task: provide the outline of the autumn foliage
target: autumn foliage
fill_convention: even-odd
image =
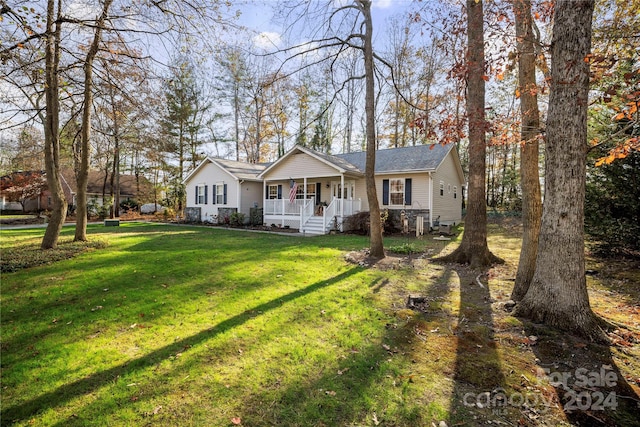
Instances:
[[[0,190],[8,202],[16,202],[21,204],[24,212],[26,201],[37,198],[47,189],[46,179],[44,173],[39,171],[31,171],[29,172],[16,172],[10,175],[1,178],[0,185]]]

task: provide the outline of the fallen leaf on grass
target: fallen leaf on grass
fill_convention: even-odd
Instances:
[[[336,394],[336,392],[331,390],[327,390],[326,392],[325,390],[325,394],[326,394],[330,396],[335,396]]]
[[[240,417],[232,417],[231,420],[232,424],[237,425],[241,425],[242,422]]]
[[[162,410],[162,405],[160,405],[155,408],[154,407],[153,414],[156,415],[160,412],[161,408]]]

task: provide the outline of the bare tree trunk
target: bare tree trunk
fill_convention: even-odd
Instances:
[[[606,341],[606,337],[600,327],[598,319],[591,309],[586,285],[583,230],[587,143],[587,119],[589,76],[588,56],[591,42],[591,24],[594,7],[594,0],[560,1],[556,5],[553,29],[551,79],[546,141],[545,196],[536,267],[528,292],[516,307],[517,315],[595,340]]]
[[[58,67],[60,55],[60,23],[55,23],[60,14],[61,0],[58,4],[58,13],[56,14],[55,0],[48,0],[47,9],[47,22],[45,44],[46,48],[45,55],[46,68],[45,73],[46,84],[45,91],[46,105],[45,128],[45,168],[48,187],[51,193],[53,208],[41,245],[42,250],[55,248],[67,213],[67,204],[61,184],[59,160],[60,149],[59,128],[59,98]]]
[[[517,47],[519,56],[518,64],[521,118],[521,153],[520,172],[522,195],[523,236],[518,268],[514,287],[511,297],[516,302],[523,298],[527,291],[534,273],[537,254],[542,208],[538,166],[539,158],[539,149],[538,136],[540,132],[540,122],[537,98],[537,89],[535,73],[535,62],[534,37],[532,26],[531,5],[531,0],[514,0],[513,4],[516,28]]]
[[[81,146],[80,161],[76,171],[77,189],[77,203],[76,224],[74,241],[87,241],[86,226],[87,228],[87,190],[89,166],[91,126],[91,115],[93,107],[93,63],[98,51],[102,31],[112,0],[105,0],[103,6],[101,14],[96,23],[94,37],[84,62],[84,94],[81,135]]]
[[[240,160],[239,153],[240,148],[239,144],[240,136],[240,125],[239,121],[240,119],[240,115],[239,82],[234,81],[234,94],[233,98],[234,116],[234,125],[235,147],[235,160],[238,161]]]
[[[486,266],[503,260],[490,253],[487,242],[487,221],[485,191],[486,157],[485,90],[484,70],[483,7],[483,1],[467,0],[467,21],[468,41],[467,62],[468,66],[467,85],[467,107],[469,134],[469,182],[467,211],[462,241],[459,247],[452,253],[439,259],[441,261],[468,264],[473,268]]]
[[[371,0],[358,0],[359,9],[363,15],[365,24],[364,47],[365,84],[366,143],[366,157],[365,172],[366,190],[370,213],[370,256],[374,258],[385,258],[383,242],[381,218],[375,183],[375,163],[376,149],[374,79],[372,35],[373,27],[371,13]]]

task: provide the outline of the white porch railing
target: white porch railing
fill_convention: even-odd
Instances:
[[[303,231],[305,225],[308,219],[314,215],[314,204],[315,198],[311,198],[306,200],[300,211],[300,231]]]
[[[270,199],[264,200],[264,215],[289,215],[296,216],[300,215],[301,210],[304,205],[306,201],[302,199],[296,199],[292,204],[289,199],[283,199]]]
[[[355,200],[351,199],[333,199],[336,203],[336,215],[341,215],[344,217],[351,215],[360,211],[362,203],[360,199]]]
[[[300,231],[304,231],[306,225],[315,214],[315,197],[307,199],[297,199],[292,203],[287,199],[270,199],[264,200],[264,208],[265,221],[272,222],[283,226],[291,224],[291,228],[299,227]],[[322,223],[324,232],[333,225],[332,222],[361,211],[362,203],[361,199],[353,200],[349,200],[334,198],[329,205],[322,210]],[[341,224],[337,222],[336,226],[341,229]]]
[[[339,203],[338,201],[342,199],[333,199],[329,205],[323,210],[323,229],[325,233],[327,229],[327,225],[330,225],[330,222],[335,218],[337,210],[336,209]]]

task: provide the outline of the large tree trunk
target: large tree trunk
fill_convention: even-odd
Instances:
[[[511,297],[515,302],[521,300],[527,292],[534,273],[537,254],[542,208],[538,166],[539,158],[539,148],[538,137],[540,133],[540,127],[535,70],[534,36],[532,27],[531,0],[515,0],[513,5],[516,27],[517,46],[519,57],[518,63],[521,118],[521,158],[520,171],[522,195],[523,235],[519,263],[514,287]]]
[[[600,328],[598,320],[590,307],[585,278],[584,241],[583,229],[587,142],[587,117],[589,78],[588,56],[591,42],[591,24],[594,7],[594,0],[560,1],[556,5],[553,30],[551,80],[546,142],[545,197],[536,268],[528,292],[516,308],[517,315],[592,339],[603,341],[607,338]]]
[[[87,225],[87,190],[89,166],[91,125],[91,114],[93,107],[93,63],[98,51],[102,31],[112,0],[105,0],[103,6],[101,14],[96,23],[94,37],[84,62],[84,93],[81,138],[80,158],[79,165],[76,165],[77,195],[76,227],[75,232],[74,241],[87,241],[86,229]]]
[[[485,195],[486,155],[485,89],[484,60],[483,1],[467,0],[467,24],[468,40],[467,63],[467,109],[469,133],[469,167],[468,208],[465,220],[463,236],[460,246],[452,253],[439,259],[441,261],[468,264],[473,268],[486,266],[503,260],[490,253],[487,242],[487,220]]]
[[[359,0],[360,9],[363,15],[365,24],[364,47],[365,82],[365,103],[366,125],[366,157],[365,172],[366,190],[370,213],[370,256],[374,258],[385,258],[382,234],[383,230],[381,222],[380,209],[377,196],[375,181],[375,161],[376,151],[374,73],[372,37],[373,27],[371,13],[371,0]]]
[[[55,0],[48,0],[47,11],[47,26],[45,44],[46,48],[45,55],[45,78],[46,82],[45,93],[46,102],[45,131],[45,150],[44,154],[47,183],[51,193],[53,210],[41,244],[41,249],[50,249],[55,248],[67,213],[67,205],[60,179],[59,155],[60,151],[59,126],[59,97],[58,68],[60,53],[60,24],[55,22],[58,17],[55,10]]]

